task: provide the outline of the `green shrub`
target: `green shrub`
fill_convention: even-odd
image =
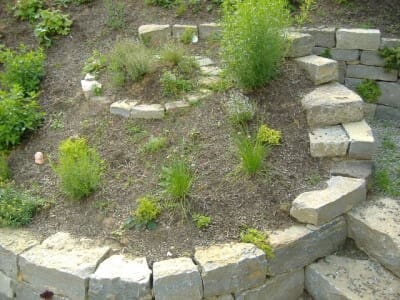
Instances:
[[[8,166],[7,157],[8,156],[4,153],[0,152],[0,183],[7,180],[8,179],[10,174]]]
[[[378,53],[384,59],[385,63],[385,69],[388,70],[392,69],[400,71],[400,45],[398,46],[393,48],[385,47],[384,49],[380,49]]]
[[[34,21],[37,13],[43,6],[43,1],[41,0],[17,0],[15,5],[13,8],[14,12],[14,16],[22,20],[24,20],[32,22]]]
[[[362,97],[365,102],[370,103],[375,103],[378,99],[381,94],[381,93],[380,89],[378,85],[374,80],[368,79],[364,79],[356,88],[357,93]]]
[[[7,48],[0,50],[0,62],[2,62],[4,66],[4,71],[0,75],[0,82],[3,87],[7,89],[16,84],[20,86],[24,91],[26,95],[33,91],[38,91],[41,79],[45,75],[44,66],[45,55],[41,48],[34,50],[28,50],[22,43],[16,51],[12,51]]]
[[[237,91],[232,91],[229,95],[226,104],[227,111],[228,117],[231,123],[235,125],[243,125],[249,122],[253,118],[255,113],[255,109],[254,105],[250,102],[249,98]]]
[[[192,220],[194,221],[197,228],[199,229],[203,229],[209,226],[211,221],[211,218],[207,216],[195,213],[192,216]]]
[[[167,143],[167,139],[164,137],[150,137],[150,138],[146,144],[140,149],[140,152],[147,153],[153,153],[158,151],[165,147]]]
[[[94,50],[91,56],[86,60],[82,70],[82,73],[86,74],[87,73],[97,76],[106,66],[106,62],[104,56],[103,56],[96,50]]]
[[[123,27],[125,22],[124,10],[125,8],[123,3],[117,0],[103,0],[106,13],[106,25],[112,29],[117,30],[115,29],[119,29]]]
[[[242,230],[240,234],[240,240],[245,243],[251,243],[263,251],[264,251],[267,257],[272,257],[273,253],[271,247],[267,242],[268,236],[267,234],[261,232],[256,229],[252,228],[247,228],[243,230]]]
[[[16,145],[19,143],[24,134],[30,131],[34,131],[39,127],[42,122],[44,115],[35,100],[36,96],[33,92],[29,96],[25,96],[22,88],[17,85],[11,87],[10,91],[4,91],[0,90],[0,150],[4,150]]]
[[[72,20],[70,20],[68,15],[61,14],[60,10],[50,10],[46,9],[39,12],[40,22],[35,26],[34,31],[34,36],[38,39],[40,43],[48,47],[51,46],[52,42],[51,37],[58,35],[68,35],[70,31],[70,28],[72,24]]]
[[[58,163],[53,165],[53,169],[59,178],[61,186],[61,190],[71,199],[80,199],[88,195],[98,188],[100,184],[101,178],[104,172],[104,161],[102,161],[96,150],[88,146],[84,138],[75,138],[77,139],[68,138],[60,143],[58,153]]]
[[[169,71],[164,71],[166,72],[163,72],[160,79],[160,83],[162,88],[163,95],[166,96],[178,96],[184,92],[188,92],[192,90],[193,90],[194,86],[192,81],[185,78],[179,75],[173,73]]]
[[[262,143],[266,143],[272,145],[279,145],[281,138],[281,132],[270,128],[267,125],[263,124],[258,128],[257,135],[256,139],[260,142]]]
[[[289,25],[290,17],[287,9],[285,0],[248,0],[238,1],[232,5],[230,0],[225,0],[223,6],[222,29],[221,52],[222,58],[226,63],[226,71],[228,75],[235,79],[240,87],[251,89],[261,86],[274,77],[277,73],[279,65],[284,55],[286,44],[285,38],[282,33],[285,27]]]
[[[144,228],[151,229],[155,229],[156,225],[156,220],[160,213],[161,213],[161,209],[159,205],[155,199],[148,197],[142,197],[137,200],[137,206],[136,210],[132,211],[130,216],[123,224],[123,228],[130,229],[134,227],[139,230]]]
[[[185,161],[181,159],[180,161],[179,159],[174,161],[168,166],[164,166],[162,169],[160,181],[160,185],[164,188],[165,192],[174,198],[179,199],[185,198],[191,188],[193,176],[191,171],[189,167]]]
[[[187,45],[187,44],[191,44],[194,36],[195,34],[195,30],[192,28],[185,28],[185,29],[182,33],[179,38],[180,42]]]

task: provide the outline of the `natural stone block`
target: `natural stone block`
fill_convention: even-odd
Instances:
[[[338,29],[336,32],[336,48],[347,49],[374,50],[377,50],[380,45],[381,32],[377,29]]]
[[[296,59],[297,64],[303,69],[307,72],[309,78],[317,85],[328,82],[338,80],[339,75],[338,70],[338,66],[337,61],[326,58],[314,55],[302,57]]]
[[[360,56],[360,52],[359,50],[341,49],[335,48],[330,50],[331,56],[331,58],[335,60],[348,61],[355,61],[359,60]]]
[[[312,157],[329,157],[346,156],[348,147],[349,143],[349,140],[341,125],[315,129],[309,133],[310,143],[310,152]]]
[[[257,300],[261,299],[276,300],[298,300],[303,293],[304,289],[304,268],[290,273],[282,274],[271,278],[267,280],[265,284],[258,288],[246,291],[236,297],[236,300]]]
[[[171,37],[172,32],[171,30],[171,26],[169,25],[150,24],[146,25],[143,25],[138,28],[138,33],[140,38],[147,44],[155,46],[160,45],[168,41]]]
[[[400,108],[400,83],[378,82],[378,86],[379,86],[381,92],[381,96],[378,99],[378,103],[381,104],[393,107]]]
[[[321,54],[325,53],[329,48],[321,47],[313,47],[312,52],[312,54],[316,55],[321,56]]]
[[[328,186],[326,189],[302,193],[293,201],[290,215],[295,218],[300,222],[318,225],[324,224],[346,212],[360,202],[366,200],[366,183],[364,179],[350,178],[349,177],[333,176],[328,182]]]
[[[342,84],[346,83],[345,82],[346,72],[347,66],[345,62],[343,61],[339,61],[337,62],[338,64],[338,82]]]
[[[234,300],[234,297],[230,294],[226,294],[228,295],[215,296],[204,298],[206,300]]]
[[[179,39],[183,33],[190,30],[194,36],[198,37],[198,29],[196,25],[186,25],[174,24],[172,28],[172,34],[174,37]]]
[[[363,105],[363,109],[365,118],[369,121],[374,120],[376,111],[377,104],[373,103],[368,103],[364,102]]]
[[[400,205],[399,201],[389,198],[374,198],[366,204],[355,208],[346,214],[346,218],[348,223],[348,233],[350,238],[354,239],[358,247],[377,260],[388,269],[392,271],[395,275],[400,276],[400,224],[399,219]]]
[[[344,160],[334,164],[330,172],[331,176],[341,176],[364,179],[368,182],[371,178],[373,170],[373,161],[367,160]]]
[[[213,23],[202,23],[201,25],[200,23],[198,27],[199,31],[199,35],[200,39],[204,39],[217,37],[219,36],[221,32],[221,28],[219,24]]]
[[[283,230],[274,231],[269,233],[269,241],[273,250],[274,257],[268,263],[268,274],[273,275],[290,272],[303,267],[311,263],[317,259],[330,254],[337,250],[345,242],[347,235],[347,229],[345,219],[341,216],[326,224],[319,227],[307,225],[295,225]]]
[[[172,102],[168,102],[165,104],[165,108],[168,113],[171,113],[181,111],[186,109],[190,107],[190,104],[186,101],[174,101]]]
[[[219,76],[222,71],[219,67],[213,66],[202,66],[200,68],[202,75],[207,76]]]
[[[375,51],[362,51],[361,56],[360,63],[366,65],[379,66],[383,67],[385,64],[384,59],[378,55],[379,54]]]
[[[381,40],[380,49],[382,49],[386,47],[390,48],[394,48],[395,47],[400,46],[400,39],[396,38],[382,38]]]
[[[16,282],[15,285],[15,299],[20,300],[36,300],[43,299],[40,295],[47,290],[45,289],[35,289],[31,286],[22,281],[20,282]],[[55,294],[54,294],[51,299],[52,300],[70,300],[70,298],[69,298]],[[52,292],[54,291],[49,291]]]
[[[202,299],[203,295],[203,290],[202,283],[199,271],[197,267],[190,258],[181,257],[181,258],[170,259],[154,263],[153,267],[154,277],[154,295],[156,300],[183,299]]]
[[[194,257],[200,268],[201,274],[203,281],[204,293],[204,297],[207,297],[232,293],[236,293],[259,286],[265,282],[267,262],[265,253],[251,244],[240,243],[236,244],[227,244],[196,248]]]
[[[6,299],[12,299],[14,295],[14,292],[13,283],[12,279],[7,276],[2,272],[0,270],[0,299],[4,299],[1,297],[6,297]]]
[[[195,105],[199,103],[199,101],[203,100],[213,94],[214,93],[210,90],[206,89],[201,89],[200,91],[188,94],[185,97],[185,101],[186,101],[191,105]],[[213,77],[212,77],[210,78],[215,78]]]
[[[200,67],[204,66],[208,66],[216,64],[215,63],[214,61],[207,57],[197,56],[195,56],[196,61]]]
[[[32,233],[22,230],[4,228],[0,228],[0,270],[7,276],[15,279],[17,278],[18,268],[17,263],[18,255],[31,248],[34,246],[39,244],[39,240],[35,239]]]
[[[346,77],[345,80],[345,86],[354,91],[356,91],[356,89],[359,84],[361,84],[362,80],[363,79],[354,78],[350,78]]]
[[[152,299],[150,284],[151,271],[149,268],[145,257],[130,259],[121,255],[113,255],[100,264],[95,273],[90,276],[89,291],[89,299],[104,300],[114,299],[127,300],[137,300]]]
[[[388,81],[397,81],[398,70],[394,70],[386,71],[384,68],[380,67],[360,65],[348,65],[347,68],[347,76],[349,77],[365,79],[379,80]]]
[[[101,89],[102,88],[102,84],[95,80],[81,80],[81,84],[82,90],[86,98],[86,99],[90,99],[90,97],[95,96],[95,94],[94,89],[97,88]]]
[[[313,36],[315,43],[315,45],[320,47],[331,48],[335,47],[336,42],[335,37],[336,33],[336,29],[333,27],[320,27],[318,28],[307,28],[303,30],[301,30],[305,33],[311,34]]]
[[[127,118],[130,117],[132,108],[137,105],[138,102],[136,101],[122,100],[121,101],[117,101],[111,104],[110,107],[110,113],[113,114],[122,116]]]
[[[132,107],[130,116],[133,118],[148,119],[161,119],[164,117],[165,113],[165,107],[160,104],[142,104]]]
[[[376,109],[375,118],[378,119],[391,120],[396,121],[400,120],[400,109],[398,109],[391,107],[383,105],[377,105]]]
[[[292,31],[291,32],[287,32],[287,38],[290,44],[288,51],[286,55],[288,57],[300,57],[310,55],[312,52],[312,50],[315,45],[313,37],[309,34]]]
[[[110,249],[107,247],[98,247],[91,241],[87,239],[77,239],[73,238],[67,233],[59,232],[49,237],[40,245],[34,247],[20,255],[19,263],[22,279],[36,290],[49,290],[57,294],[73,299],[85,299],[87,290],[89,277],[95,270],[97,265],[107,256]]]
[[[329,256],[324,259],[307,267],[305,273],[305,284],[307,292],[315,299],[339,299],[343,300],[364,299],[377,299],[394,300],[399,299],[400,293],[400,279],[397,278],[377,263],[369,260],[359,260],[345,257],[333,256]]]
[[[330,83],[316,88],[311,92],[304,96],[301,102],[306,112],[307,121],[310,127],[320,127],[362,120],[363,118],[363,101],[359,95],[339,83]]]
[[[376,142],[373,135],[372,130],[365,120],[349,123],[342,124],[342,125],[348,136],[350,140],[350,145],[349,149],[348,154],[350,158],[363,159],[371,159],[376,150]]]

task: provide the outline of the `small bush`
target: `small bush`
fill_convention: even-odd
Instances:
[[[17,0],[15,5],[13,8],[14,12],[14,16],[22,20],[33,22],[35,19],[37,13],[43,6],[43,1],[41,0]]]
[[[8,167],[7,159],[7,155],[4,153],[0,152],[0,183],[7,180],[9,177],[10,173]]]
[[[385,63],[385,69],[388,70],[392,69],[400,71],[400,45],[398,46],[393,48],[385,47],[384,49],[380,49],[378,53],[384,59]]]
[[[272,145],[279,145],[281,138],[281,132],[270,128],[267,125],[263,124],[258,128],[257,135],[256,139],[260,142],[262,143],[266,143]]]
[[[124,10],[125,8],[123,3],[117,0],[104,0],[104,5],[106,13],[107,18],[106,19],[106,25],[112,29],[117,30],[115,29],[119,29],[123,27],[125,22]]]
[[[93,75],[96,76],[106,67],[106,62],[104,57],[96,50],[94,50],[92,54],[85,62],[84,66],[82,70],[82,73],[86,74],[88,73]]]
[[[140,149],[140,152],[147,153],[153,153],[158,151],[165,147],[167,143],[167,139],[164,137],[150,137],[149,141]]]
[[[159,205],[155,199],[148,197],[142,197],[137,200],[137,209],[131,212],[131,216],[123,223],[123,228],[130,229],[134,227],[138,230],[145,229],[143,228],[151,229],[155,229],[157,223],[155,222],[161,211],[161,209]]]
[[[180,36],[179,40],[184,44],[191,44],[195,35],[195,30],[192,28],[186,28]]]
[[[185,54],[185,49],[181,46],[177,44],[173,43],[168,43],[164,45],[160,52],[160,61],[165,65],[172,66],[170,67],[176,66],[182,61],[184,60]]]
[[[164,188],[165,192],[174,198],[179,199],[185,198],[191,188],[193,176],[191,171],[187,163],[183,160],[174,160],[170,165],[162,168],[161,176],[160,181],[160,185]]]
[[[243,230],[242,230],[240,234],[240,240],[245,243],[251,243],[263,251],[264,251],[267,257],[272,257],[273,253],[271,248],[267,241],[268,237],[268,235],[257,230],[258,229],[251,228],[247,228]]]
[[[179,75],[177,75],[169,71],[166,71],[161,75],[160,82],[164,96],[178,96],[184,92],[188,92],[192,90],[193,90],[194,86],[191,80],[186,79],[183,77]]]
[[[95,149],[89,147],[84,138],[79,138],[75,139],[69,138],[60,143],[58,154],[58,163],[52,167],[59,178],[61,186],[61,189],[66,195],[72,199],[80,199],[87,196],[98,188],[104,171],[104,162],[100,157]]]
[[[194,221],[197,228],[199,229],[203,229],[209,226],[211,221],[211,218],[207,216],[195,213],[192,216],[192,220]]]
[[[249,98],[237,91],[234,91],[230,93],[226,102],[226,106],[229,120],[230,120],[232,124],[237,125],[243,125],[249,122],[253,118],[255,113],[255,109],[254,105],[250,102]]]
[[[357,93],[362,97],[365,102],[370,103],[375,103],[378,99],[381,94],[380,88],[379,87],[377,83],[373,80],[368,79],[364,79],[356,88]]]

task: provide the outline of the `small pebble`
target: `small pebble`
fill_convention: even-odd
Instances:
[[[35,164],[41,165],[44,164],[44,157],[42,152],[36,152],[34,156],[35,162]]]

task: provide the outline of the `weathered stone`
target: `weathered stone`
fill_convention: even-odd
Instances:
[[[396,38],[382,38],[381,40],[380,49],[382,49],[386,47],[390,48],[394,48],[395,47],[400,46],[400,39]]]
[[[287,38],[290,44],[288,51],[286,55],[288,57],[300,57],[310,55],[312,52],[312,50],[315,45],[313,37],[309,34],[291,31],[290,31],[288,32],[287,33]]]
[[[213,23],[202,23],[201,25],[200,23],[198,27],[199,31],[199,35],[200,39],[215,38],[219,36],[221,32],[221,28],[219,24]]]
[[[328,52],[328,48],[330,52],[330,49],[329,48],[321,47],[313,47],[312,52],[312,54],[320,56],[323,56],[320,54],[326,53],[327,50]]]
[[[214,61],[207,57],[197,56],[195,56],[196,61],[199,65],[200,67],[204,66],[208,66],[216,64],[215,63]]]
[[[342,124],[342,125],[348,136],[350,140],[350,146],[348,152],[349,158],[364,159],[371,159],[376,150],[376,142],[373,135],[372,130],[365,120],[349,123]]]
[[[160,104],[142,104],[132,107],[130,116],[133,118],[150,119],[161,119],[164,117],[165,113],[165,107]]]
[[[7,276],[2,272],[0,270],[0,299],[2,299],[2,297],[6,297],[6,299],[12,299],[14,295],[14,292],[13,283],[12,279]]]
[[[393,107],[400,108],[400,83],[399,83],[378,82],[378,85],[380,89],[381,93],[380,97],[378,99],[378,103],[381,104]]]
[[[307,265],[320,258],[330,254],[337,250],[345,242],[347,235],[347,229],[345,219],[341,216],[328,223],[318,227],[314,226],[296,225],[290,227],[284,230],[280,230],[269,233],[269,241],[273,251],[274,257],[268,263],[268,269],[267,273],[274,276],[283,273],[291,272]]]
[[[203,291],[202,283],[199,271],[197,267],[190,258],[181,257],[181,258],[170,259],[154,263],[153,268],[154,276],[153,283],[154,295],[156,300],[183,299],[202,299]]]
[[[329,127],[315,129],[309,133],[310,143],[310,152],[312,157],[329,157],[346,156],[349,143],[349,139],[341,126],[338,125]]]
[[[349,210],[358,203],[366,199],[366,183],[364,179],[350,178],[349,177],[333,176],[328,182],[328,186],[326,189],[302,193],[293,201],[290,215],[295,218],[300,222],[318,225],[324,224],[339,216]]]
[[[330,299],[351,300],[358,299],[375,299],[396,300],[400,298],[400,279],[397,278],[377,263],[369,260],[358,260],[345,257],[333,256],[329,256],[305,268],[305,284],[307,292],[315,299],[327,300]]]
[[[82,90],[86,98],[87,99],[88,99],[93,96],[95,96],[95,92],[93,91],[97,88],[100,89],[102,88],[102,84],[95,80],[81,80],[81,84]]]
[[[148,24],[150,25],[143,25],[138,28],[138,32],[139,36],[146,44],[153,45],[153,46],[160,45],[168,41],[171,37],[172,31],[171,32],[171,27],[172,26],[168,25]]]
[[[128,117],[130,117],[132,108],[137,105],[138,102],[136,101],[122,100],[121,101],[117,101],[111,104],[110,107],[110,112],[111,114],[120,115],[127,118]]]
[[[185,100],[191,105],[195,105],[199,103],[202,99],[203,100],[213,94],[214,93],[210,90],[206,89],[202,89],[199,91],[194,93],[188,94],[185,96]]]
[[[236,300],[282,300],[282,299],[289,300],[298,300],[303,293],[304,289],[304,269],[300,269],[291,273],[282,274],[271,278],[267,280],[265,284],[260,287],[250,290],[244,292],[236,297]]]
[[[356,121],[363,119],[363,101],[359,95],[339,83],[331,83],[318,87],[303,97],[302,102],[303,107],[305,110],[308,123],[310,127],[320,127]]]
[[[347,68],[347,76],[349,77],[365,79],[379,80],[388,81],[397,81],[398,70],[394,70],[386,71],[384,68],[380,67],[360,65],[348,65]]]
[[[298,64],[300,68],[304,69],[307,73],[309,78],[317,85],[328,82],[338,80],[339,75],[338,72],[338,66],[337,61],[326,58],[314,55],[302,57],[296,59],[296,63]]]
[[[348,233],[350,238],[354,239],[358,247],[377,260],[388,269],[392,271],[395,275],[400,276],[400,204],[398,200],[387,198],[374,198],[362,206],[356,207],[345,215],[348,223]]]
[[[396,121],[400,120],[400,109],[398,109],[391,107],[383,105],[377,105],[376,109],[375,118],[378,119],[391,120]]]
[[[114,299],[127,300],[152,299],[150,284],[151,271],[149,268],[145,257],[129,259],[121,255],[113,255],[100,264],[95,273],[90,276],[89,289],[89,299],[104,300]]]
[[[361,56],[361,60],[360,58],[361,64],[367,65],[378,66],[384,67],[383,66],[385,65],[384,59],[380,57],[376,51],[362,51]]]
[[[211,87],[219,82],[222,79],[218,76],[201,76],[198,81],[199,85],[205,87]]]
[[[204,298],[206,300],[234,300],[234,297],[230,294],[226,294],[228,295],[215,296]]]
[[[335,42],[336,29],[333,27],[322,27],[318,28],[307,28],[303,30],[302,31],[302,32],[310,34],[313,36],[315,43],[316,46],[322,47],[331,48],[335,47],[336,41]]]
[[[232,293],[236,293],[259,286],[265,282],[267,262],[265,253],[251,244],[237,243],[239,244],[226,244],[207,247],[197,247],[195,253],[195,261],[199,264],[203,281],[204,291],[204,297],[207,297]]]
[[[374,50],[377,50],[380,45],[381,32],[377,29],[338,29],[336,32],[336,48],[347,49]]]
[[[172,102],[168,102],[165,104],[165,108],[167,112],[171,113],[181,111],[186,109],[191,106],[190,105],[187,101],[176,101]]]
[[[343,61],[338,61],[338,82],[342,84],[346,83],[345,82],[346,72],[347,66],[345,62]]]
[[[373,103],[368,103],[364,102],[363,105],[363,109],[365,118],[369,121],[374,120],[376,111],[377,104]]]
[[[360,56],[360,51],[358,50],[342,49],[334,48],[330,50],[331,56],[331,58],[335,60],[348,61],[355,61],[359,60]]]
[[[198,37],[198,29],[196,25],[186,25],[174,24],[172,28],[172,35],[177,38],[179,39],[184,32],[188,31],[192,32],[192,37],[194,36]]]
[[[87,239],[77,239],[73,238],[67,233],[59,232],[49,237],[42,243],[21,254],[19,260],[19,265],[22,279],[36,290],[44,290],[48,289],[54,293],[74,299],[85,299],[87,290],[89,277],[95,270],[97,265],[107,256],[110,249],[107,247],[96,247],[93,242]]]
[[[40,295],[47,290],[47,291],[55,293],[53,291],[46,289],[35,289],[31,286],[22,281],[20,282],[16,282],[15,285],[15,299],[20,300],[36,300],[43,299]],[[51,299],[52,300],[75,300],[67,297],[54,294]]]
[[[18,269],[17,264],[17,256],[36,245],[40,242],[29,232],[22,230],[10,229],[4,228],[0,228],[0,270],[7,276],[11,278],[17,278]]]
[[[373,169],[373,161],[365,160],[344,160],[334,164],[330,172],[331,176],[341,176],[364,179],[368,182],[371,178]]]
[[[218,67],[214,66],[202,66],[200,68],[202,75],[207,76],[219,76],[222,70]]]
[[[354,78],[347,78],[349,77],[345,78],[345,86],[354,91],[356,91],[357,86],[362,83],[362,79]]]

